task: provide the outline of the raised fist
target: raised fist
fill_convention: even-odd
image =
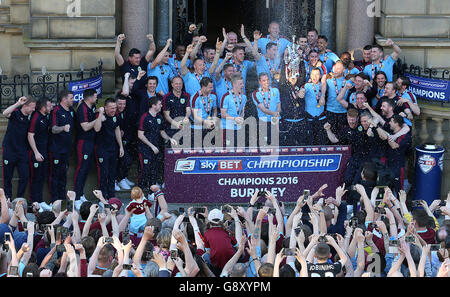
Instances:
[[[117,39],[117,41],[119,41],[120,43],[124,42],[122,41],[126,39],[126,38],[125,34],[120,34]]]
[[[197,28],[195,24],[192,24],[190,25],[188,30],[190,31],[188,32],[192,32],[191,33],[195,31]]]
[[[154,42],[154,38],[152,34],[149,34],[146,36],[147,38],[150,42]]]
[[[19,98],[18,103],[18,104],[22,105],[26,103],[28,99],[26,98],[28,97],[23,96]]]
[[[70,130],[70,125],[68,124],[64,126],[64,130],[65,132],[69,132]]]
[[[326,130],[330,130],[331,128],[331,124],[329,124],[328,122],[324,124],[324,129]]]
[[[207,38],[204,36],[200,36],[199,41],[199,42],[203,43],[207,42]]]

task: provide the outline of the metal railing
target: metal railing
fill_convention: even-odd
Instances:
[[[89,70],[85,70],[83,64],[80,65],[80,71],[52,73],[47,73],[46,66],[42,67],[41,73],[22,74],[24,75],[17,74],[11,77],[2,74],[0,68],[0,108],[3,110],[16,102],[19,97],[30,95],[37,99],[44,98],[44,97],[53,101],[56,101],[58,93],[62,90],[67,89],[70,82],[77,82],[100,75],[102,72],[103,61],[100,60],[97,67],[92,68]]]

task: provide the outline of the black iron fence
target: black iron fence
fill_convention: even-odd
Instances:
[[[0,73],[0,108],[3,110],[16,102],[19,97],[30,95],[37,99],[43,98],[47,98],[55,102],[60,91],[68,88],[69,83],[81,81],[85,79],[94,77],[102,74],[102,68],[103,62],[100,60],[97,67],[92,68],[89,70],[84,70],[81,64],[80,71],[53,73],[47,73],[44,66],[41,73],[24,74],[20,76],[20,74],[9,77]]]
[[[399,75],[404,75],[408,76],[410,75],[421,78],[433,80],[436,80],[436,82],[443,81],[440,85],[442,86],[446,84],[447,88],[446,98],[442,98],[442,94],[440,100],[435,100],[430,98],[430,96],[421,96],[416,93],[416,97],[420,100],[424,101],[428,103],[439,104],[443,105],[450,103],[450,98],[448,95],[448,89],[450,86],[450,70],[448,69],[425,68],[420,66],[414,65],[410,65],[403,63],[399,60],[396,66]],[[440,90],[436,90],[436,92],[442,91],[443,89],[442,87]]]

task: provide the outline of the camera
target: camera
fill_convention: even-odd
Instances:
[[[398,247],[399,245],[399,240],[389,240],[389,246],[394,247]]]
[[[293,248],[285,248],[283,252],[284,255],[289,256],[295,256],[295,249]]]
[[[124,232],[122,235],[122,241],[124,245],[128,244],[130,241],[130,234],[128,232]]]
[[[111,243],[115,242],[114,241],[112,237],[105,237],[104,241],[106,244]]]
[[[405,242],[408,243],[415,243],[415,237],[411,235],[405,237]]]
[[[350,227],[354,228],[353,229],[357,228],[358,224],[358,218],[356,217],[352,217],[350,223]]]
[[[107,209],[114,210],[114,207],[109,204],[105,204],[104,207],[104,209]]]
[[[131,270],[132,266],[131,264],[123,264],[122,266],[124,270]]]

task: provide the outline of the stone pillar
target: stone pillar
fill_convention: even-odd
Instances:
[[[128,53],[131,48],[136,48],[140,50],[144,56],[148,49],[149,43],[148,39],[145,37],[148,33],[149,23],[149,0],[127,0],[123,1],[122,12],[122,24],[123,32],[126,37],[122,50],[122,54],[124,58],[128,57]]]
[[[367,13],[368,7],[371,3],[371,2],[356,0],[349,0],[348,7],[348,19],[347,42],[347,47],[349,50],[358,48],[362,48],[366,45],[370,44],[374,44],[374,17],[369,17]]]
[[[163,48],[166,44],[167,39],[169,39],[170,35],[170,5],[169,0],[156,0],[155,3],[155,41],[158,49]]]
[[[320,28],[321,34],[326,36],[328,39],[328,48],[334,51],[336,50],[336,24],[335,19],[336,21],[335,5],[334,0],[322,0],[321,13],[321,24]]]

